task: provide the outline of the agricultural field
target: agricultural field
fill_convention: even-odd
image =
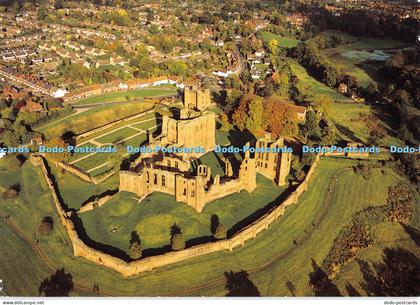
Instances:
[[[121,92],[114,92],[100,95],[87,98],[79,101],[74,104],[78,105],[85,105],[105,103],[114,102],[124,102],[148,98],[172,95],[177,93],[177,88],[172,85],[163,85],[159,86],[139,89],[137,90]]]
[[[350,160],[328,158],[322,160],[310,186],[297,205],[287,208],[286,213],[267,230],[253,240],[232,252],[219,252],[160,268],[150,273],[144,273],[128,280],[122,279],[119,274],[80,258],[74,257],[67,237],[60,225],[44,181],[38,176],[40,182],[34,183],[34,176],[40,175],[40,171],[26,165],[17,171],[11,172],[10,177],[22,175],[28,176],[22,183],[23,189],[28,188],[32,191],[20,194],[18,199],[4,201],[0,206],[0,214],[11,213],[10,222],[21,230],[19,234],[9,229],[7,224],[0,222],[0,230],[8,235],[6,243],[9,247],[0,247],[0,253],[3,259],[10,262],[11,266],[0,264],[0,273],[5,273],[7,268],[22,272],[7,273],[5,292],[10,295],[36,295],[38,286],[36,281],[62,267],[73,276],[75,287],[73,295],[90,295],[94,282],[99,284],[102,295],[225,295],[223,271],[246,269],[262,295],[313,295],[308,283],[308,274],[312,271],[311,257],[319,266],[327,254],[337,234],[350,220],[354,213],[370,205],[379,205],[385,203],[387,186],[398,184],[400,178],[389,169],[384,176],[378,169],[369,180],[355,174],[348,168],[356,163]],[[68,174],[57,177],[61,193],[67,205],[73,205],[101,192],[89,184],[82,182]],[[9,242],[26,239],[34,243],[39,222],[46,215],[52,216],[56,224],[53,235],[41,239],[34,250],[25,242]],[[137,204],[128,198],[126,203],[117,208],[118,202],[108,202],[103,208],[114,204],[117,212],[124,216],[132,206],[138,209],[142,206]],[[345,285],[348,281],[343,277],[350,272],[357,272],[359,266],[349,263],[335,280],[344,294],[341,282]],[[223,222],[231,222],[209,204],[207,213],[217,213]],[[208,216],[202,221],[193,225],[202,226],[203,231],[208,230]],[[337,185],[332,189],[332,195],[328,192],[334,176],[338,177]],[[28,264],[19,265],[15,257],[17,251],[21,254],[19,259]],[[0,179],[0,185],[4,188],[8,186],[8,179]],[[48,264],[40,257],[48,252]],[[121,247],[127,247],[128,240],[121,240]],[[184,233],[188,234],[188,225],[181,226]],[[295,289],[291,292],[287,285],[288,280]],[[23,285],[19,274],[29,274],[23,280]],[[298,248],[292,243],[296,239],[300,242]],[[4,160],[0,160],[0,168],[5,166]],[[238,261],[242,262],[240,268],[236,265]],[[54,169],[52,174],[56,175],[58,170]],[[253,205],[253,200],[245,202]],[[225,210],[226,215],[231,215],[229,211]],[[71,179],[75,179],[69,188]],[[27,218],[29,212],[33,217]],[[113,189],[111,184],[107,189]]]
[[[259,34],[262,40],[267,43],[273,39],[278,41],[278,46],[285,48],[292,48],[297,46],[297,45],[300,41],[295,39],[284,37],[278,35],[270,32],[264,31],[263,31],[259,33]]]

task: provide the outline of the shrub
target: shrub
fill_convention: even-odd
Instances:
[[[171,246],[172,250],[177,251],[184,249],[186,245],[185,241],[182,235],[183,234],[178,233],[176,234],[174,234],[171,239]]]
[[[221,223],[217,226],[217,227],[213,236],[214,236],[214,238],[219,240],[220,239],[225,239],[227,236],[227,229],[225,225]]]
[[[53,229],[53,221],[51,217],[47,216],[41,221],[41,223],[38,230],[41,236],[46,236],[50,235]]]
[[[10,188],[3,192],[3,195],[2,195],[4,199],[13,199],[17,197],[20,191],[20,186],[21,185],[17,184],[10,187]]]
[[[142,248],[140,242],[141,241],[135,241],[130,244],[128,255],[129,253],[130,258],[134,259],[138,259],[141,258],[142,254]]]

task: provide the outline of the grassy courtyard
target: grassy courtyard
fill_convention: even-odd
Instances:
[[[124,279],[117,273],[80,258],[74,257],[67,236],[60,226],[44,182],[39,176],[40,172],[27,165],[9,176],[28,175],[21,185],[31,191],[21,195],[15,200],[3,201],[0,205],[1,214],[11,213],[10,221],[14,223],[30,241],[34,241],[40,219],[47,214],[54,217],[55,227],[53,235],[39,240],[38,248],[40,252],[47,255],[50,267],[23,242],[12,242],[23,239],[21,235],[6,229],[4,223],[0,221],[0,229],[7,234],[7,247],[0,247],[1,261],[8,261],[12,265],[0,264],[0,276],[9,283],[5,287],[5,292],[10,295],[37,295],[40,279],[58,269],[64,267],[66,272],[70,272],[76,285],[73,295],[90,295],[94,283],[98,283],[102,295],[225,295],[223,272],[243,269],[248,271],[251,279],[257,286],[263,295],[292,295],[285,282],[289,281],[295,286],[295,293],[299,295],[313,295],[308,283],[308,273],[312,271],[311,257],[320,265],[341,228],[347,224],[354,213],[365,207],[385,203],[387,186],[398,184],[399,179],[393,172],[386,170],[386,175],[382,175],[380,171],[376,169],[369,181],[344,168],[353,165],[353,160],[331,159],[322,159],[310,186],[297,205],[288,208],[284,216],[280,218],[266,231],[233,252],[219,252],[160,268],[150,273],[145,273],[128,280]],[[61,192],[66,203],[74,205],[101,191],[92,189],[85,183],[67,174],[58,178]],[[141,208],[141,204],[136,206],[128,199],[127,203],[111,202],[102,207],[110,209],[109,213],[124,215],[133,205],[137,209]],[[226,217],[219,211],[211,210],[212,204],[203,213],[217,213],[223,222],[229,223],[232,211],[224,210]],[[202,226],[203,233],[207,228],[208,215],[203,221],[186,225],[180,224],[185,234],[188,234],[188,226]],[[329,200],[328,189],[334,174],[338,177],[338,182]],[[1,179],[0,184],[3,188],[9,185],[8,179]],[[253,205],[255,201],[247,199],[242,206]],[[346,268],[351,272],[358,267],[349,264]],[[293,246],[293,239],[299,240],[299,247]],[[127,247],[127,240],[121,240],[121,247]],[[30,275],[21,279],[20,274]],[[4,166],[4,162],[0,160],[0,167]],[[113,189],[109,185],[106,189]]]
[[[139,204],[136,195],[129,193],[120,193],[108,203],[100,208],[80,215],[88,235],[96,241],[113,245],[127,252],[131,232],[136,231],[140,236],[144,248],[158,248],[169,244],[170,236],[170,227],[176,223],[181,229],[186,240],[211,235],[210,228],[210,219],[212,214],[217,214],[221,222],[225,224],[228,229],[257,210],[264,207],[268,203],[276,199],[285,189],[281,188],[262,176],[257,177],[258,188],[251,194],[244,191],[226,197],[207,204],[202,213],[197,213],[193,208],[181,203],[177,203],[172,196],[160,193],[155,193],[148,197]],[[116,227],[117,232],[110,232]]]

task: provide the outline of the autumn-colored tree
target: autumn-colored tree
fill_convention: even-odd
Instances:
[[[296,111],[293,110],[292,105],[288,103],[277,98],[270,98],[265,102],[264,107],[264,121],[266,125],[266,129],[274,134],[279,135],[287,135],[291,136],[296,135],[298,131],[298,127],[297,125],[298,119]]]
[[[263,104],[263,99],[255,95],[245,95],[241,100],[239,106],[236,110],[233,116],[233,121],[241,130],[245,129],[254,130],[260,130],[263,126],[263,120],[264,118],[263,113],[264,109]]]

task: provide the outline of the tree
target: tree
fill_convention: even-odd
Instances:
[[[174,234],[171,239],[171,246],[172,250],[177,251],[184,249],[186,245],[185,241],[182,234],[178,233],[180,234]]]
[[[51,217],[47,216],[41,221],[38,231],[41,236],[46,236],[50,235],[53,229],[53,220]]]
[[[269,41],[268,46],[268,51],[274,56],[278,55],[279,51],[278,45],[278,41],[275,39],[273,39]]]
[[[318,123],[318,119],[314,111],[311,110],[307,112],[305,124],[303,124],[301,130],[304,137],[315,137],[317,140],[320,136],[320,129]]]
[[[264,124],[266,129],[274,134],[278,135],[293,136],[297,134],[298,129],[297,122],[298,124],[298,119],[296,111],[294,111],[291,104],[276,97],[272,97],[265,101],[264,106]]]
[[[260,292],[256,286],[249,278],[247,271],[243,270],[237,272],[229,271],[231,272],[225,272],[224,274],[226,281],[225,288],[228,292],[226,296],[261,296]]]
[[[246,128],[250,130],[258,130],[262,128],[263,120],[263,99],[255,95],[245,95],[241,100],[240,103],[233,116],[233,120],[236,125],[242,130]]]
[[[128,253],[131,259],[139,259],[142,255],[142,249],[141,244],[140,237],[136,231],[132,231],[134,232],[131,232],[130,244]]]
[[[332,126],[328,126],[324,128],[322,132],[321,143],[323,145],[332,145],[336,143],[336,129]]]
[[[44,279],[39,288],[39,294],[40,296],[43,292],[45,296],[68,296],[71,291],[72,291],[74,287],[72,275],[69,273],[65,273],[64,268],[61,269],[57,269],[55,273],[48,278]]]
[[[134,241],[136,242],[131,243],[129,249],[129,255],[131,259],[137,259],[141,258],[142,254],[142,249],[141,245],[139,241]]]
[[[219,223],[218,226],[217,226],[213,236],[214,236],[214,238],[219,240],[221,239],[225,239],[227,236],[227,229],[225,225],[221,223]]]
[[[364,282],[360,284],[369,296],[396,296],[400,297],[405,296],[418,296],[420,293],[420,287],[418,284],[418,280],[420,261],[414,254],[409,251],[402,248],[385,248],[382,257],[382,262],[375,263],[373,266],[363,261],[358,261],[363,276]]]
[[[182,235],[181,229],[176,223],[172,225],[170,230],[171,238],[171,246],[172,250],[177,251],[184,249],[186,245],[185,241]]]
[[[309,274],[310,285],[314,292],[315,296],[341,296],[340,292],[336,285],[334,285],[325,272],[325,271],[320,268],[312,258],[313,272]]]
[[[254,97],[250,102],[249,104],[249,108],[248,117],[246,121],[245,125],[248,130],[259,130],[262,128],[263,122],[263,102],[262,98],[258,97]]]

